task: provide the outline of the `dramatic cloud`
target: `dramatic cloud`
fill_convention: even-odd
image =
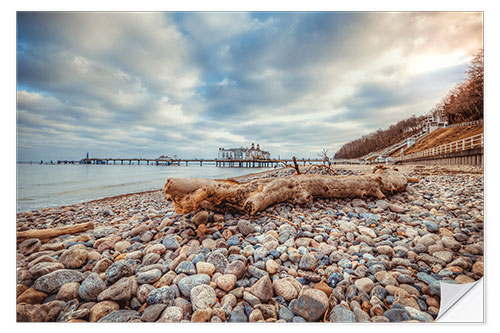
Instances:
[[[344,143],[413,115],[426,114],[458,82],[464,79],[468,61],[482,46],[482,13],[439,13],[18,13],[18,57],[17,108],[18,160],[80,159],[88,151],[94,157],[155,157],[166,154],[171,156],[213,158],[220,147],[249,146],[251,142],[259,143],[275,157],[315,157],[325,147],[333,154]]]

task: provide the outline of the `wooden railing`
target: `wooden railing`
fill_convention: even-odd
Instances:
[[[484,145],[484,140],[483,133],[463,139],[445,144],[440,146],[417,152],[402,156],[395,160],[403,160],[424,157],[429,157],[449,153],[457,152],[483,147]]]
[[[447,128],[461,127],[466,126],[481,125],[483,124],[483,120],[482,119],[480,120],[472,121],[455,124],[449,125],[448,124]]]

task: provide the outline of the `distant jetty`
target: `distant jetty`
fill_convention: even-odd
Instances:
[[[291,163],[293,159],[283,159],[279,160],[275,159],[258,159],[244,160],[222,159],[157,159],[135,158],[85,158],[79,162],[80,164],[101,165],[106,165],[110,164],[114,165],[118,164],[122,165],[126,164],[131,165],[138,165],[142,164],[151,165],[167,165],[165,166],[175,165],[179,166],[193,164],[201,166],[206,165],[214,165],[218,167],[240,167],[251,168],[274,167],[278,167],[282,162],[287,163]],[[295,159],[304,165],[316,163],[345,164],[360,164],[360,160],[339,160],[327,161],[320,159],[303,159]],[[68,161],[58,161],[58,164],[67,164]]]

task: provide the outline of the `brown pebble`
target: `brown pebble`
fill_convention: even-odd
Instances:
[[[127,254],[128,253],[122,253],[118,255],[113,259],[114,262],[118,262],[117,261],[125,259],[125,258]]]
[[[322,291],[326,293],[328,297],[330,296],[332,292],[332,288],[327,284],[324,282],[321,282],[314,284],[314,289],[317,289]]]
[[[29,288],[25,285],[21,284],[17,284],[16,289],[16,296],[18,297],[25,291]]]
[[[426,302],[429,307],[433,307],[437,308],[441,307],[439,305],[439,303],[436,299],[432,297],[428,297],[426,300]]]
[[[460,275],[456,277],[455,280],[456,281],[463,284],[464,283],[471,283],[475,281],[475,280],[465,275]]]
[[[192,314],[191,321],[194,322],[208,322],[211,318],[212,313],[212,309],[200,309],[198,310],[197,310]]]
[[[198,238],[199,238],[205,235],[207,231],[207,228],[205,224],[200,224],[197,229],[196,234]]]
[[[41,304],[44,299],[48,296],[46,293],[39,291],[33,288],[29,288],[24,291],[17,299],[17,303],[39,304]]]

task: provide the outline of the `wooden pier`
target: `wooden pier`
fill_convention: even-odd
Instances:
[[[217,167],[229,167],[252,168],[273,168],[283,166],[283,162],[289,164],[293,163],[293,159],[286,159],[278,160],[274,159],[264,160],[260,159],[250,160],[235,160],[227,159],[223,160],[213,159],[171,159],[167,160],[157,159],[135,158],[86,158],[79,161],[79,164],[101,165],[139,165],[143,164],[148,165],[181,166],[198,165],[201,167],[204,165],[214,165]],[[328,164],[358,164],[361,162],[357,160],[333,160],[329,162],[318,159],[306,159],[297,159],[297,163],[304,165],[317,164],[317,163]],[[67,164],[69,161],[58,161],[57,164]]]

